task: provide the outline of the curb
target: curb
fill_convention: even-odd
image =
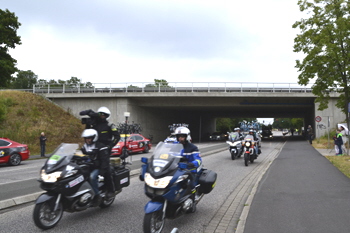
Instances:
[[[1,201],[0,202],[0,210],[1,210],[15,206],[31,202],[35,201],[44,191],[40,191],[42,192],[37,192],[32,194],[28,194],[23,196],[16,197],[14,198]]]
[[[23,196],[16,197],[9,199],[1,201],[0,202],[0,210],[4,210],[5,209],[23,204],[29,203],[30,202],[34,202],[41,194],[45,192],[46,191],[41,191],[32,194],[28,194]],[[226,147],[223,149],[219,149],[205,153],[204,152],[201,156],[203,157],[226,150],[227,149]],[[140,174],[141,168],[133,170],[130,171],[130,177],[132,177],[136,176]]]

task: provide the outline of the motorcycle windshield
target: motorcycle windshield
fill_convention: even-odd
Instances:
[[[58,147],[56,149],[48,159],[44,165],[48,171],[54,170],[58,167],[60,167],[64,165],[67,165],[71,160],[74,154],[78,153],[80,151],[79,148],[79,144],[73,143],[63,143]]]
[[[236,134],[232,134],[230,135],[232,140],[233,141],[237,140],[237,135]]]
[[[249,139],[253,141],[254,141],[254,136],[252,135],[247,135],[245,138],[245,140]]]
[[[181,151],[183,148],[182,144],[177,144],[179,143],[172,144],[161,142],[156,146],[156,147],[151,159],[151,167],[153,168],[154,172],[158,173],[162,171],[164,171],[169,168],[171,164],[175,164],[177,168],[177,165],[180,161],[182,157],[181,155]]]

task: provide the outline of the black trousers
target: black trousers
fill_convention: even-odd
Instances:
[[[44,157],[45,155],[45,146],[47,145],[44,144],[42,144],[40,145],[41,149],[41,157]]]

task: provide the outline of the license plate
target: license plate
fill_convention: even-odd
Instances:
[[[69,187],[73,187],[80,183],[84,181],[84,177],[82,175],[80,176],[79,177],[75,179],[70,182],[69,183]]]

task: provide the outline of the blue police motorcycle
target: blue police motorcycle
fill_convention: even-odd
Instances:
[[[146,205],[144,209],[145,213],[143,224],[143,229],[145,233],[153,232],[154,233],[160,233],[163,229],[166,218],[173,219],[187,213],[194,213],[196,210],[196,206],[203,196],[211,192],[215,185],[217,175],[215,172],[199,167],[197,175],[192,173],[187,167],[187,163],[181,155],[181,151],[184,147],[180,144],[172,144],[160,142],[155,149],[154,153],[150,159],[144,157],[140,160],[144,163],[141,169],[140,180],[145,182],[145,194],[151,199]],[[195,185],[191,184],[193,181]]]

